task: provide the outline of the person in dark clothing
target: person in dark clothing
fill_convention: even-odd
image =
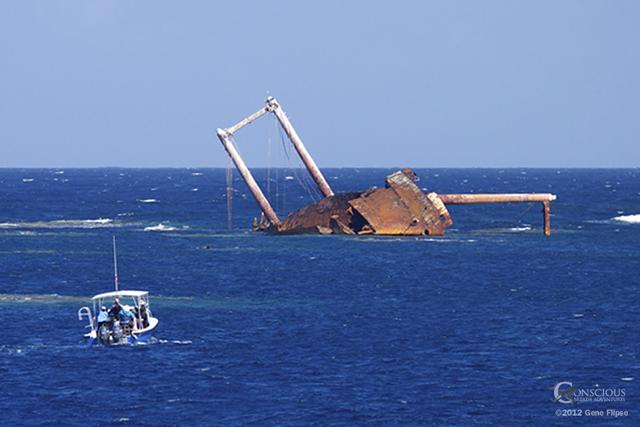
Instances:
[[[143,328],[147,328],[149,325],[148,313],[146,305],[142,302],[139,309],[139,318],[141,318]]]
[[[110,317],[113,317],[118,318],[118,314],[119,315],[122,308],[117,299],[116,299],[113,304],[108,313]]]

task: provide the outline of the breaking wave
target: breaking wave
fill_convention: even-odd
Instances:
[[[625,215],[617,216],[612,218],[613,221],[631,224],[636,224],[640,223],[640,214],[633,214],[631,215]]]
[[[144,231],[174,231],[178,230],[176,227],[170,226],[165,225],[160,223],[154,226],[149,226],[144,228]]]
[[[528,231],[532,230],[532,228],[528,226],[525,226],[521,227],[513,227],[508,229],[508,231],[515,232],[521,232]]]
[[[115,227],[120,226],[111,219],[105,218],[100,218],[96,219],[74,220],[35,221],[33,222],[24,222],[12,223],[10,222],[0,223],[0,229],[49,229],[72,228],[102,228]]]
[[[139,199],[136,201],[143,203],[156,203],[159,201],[156,199]]]

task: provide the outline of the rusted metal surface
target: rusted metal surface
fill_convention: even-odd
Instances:
[[[282,221],[280,225],[271,229],[272,231],[284,234],[310,233],[333,234],[356,234],[351,231],[350,225],[353,215],[349,208],[349,200],[359,197],[361,193],[340,193],[335,195],[324,198],[316,202],[291,213]]]
[[[550,217],[550,202],[548,201],[544,201],[543,204],[544,227],[544,233],[546,236],[550,236],[551,234]]]
[[[403,170],[388,176],[386,180],[387,188],[383,189],[376,189],[365,193],[359,198],[349,201],[350,206],[364,218],[370,228],[375,234],[392,235],[443,235],[446,227],[452,223],[450,216],[443,203],[437,203],[437,196],[430,197],[422,192],[415,184],[413,171]]]
[[[373,188],[361,193],[342,193],[327,197],[290,214],[277,226],[270,230],[282,234],[304,233],[339,234],[418,235],[443,235],[445,228],[452,223],[449,213],[435,193],[425,194],[414,183],[415,176],[411,170],[403,170],[387,176],[385,188]]]

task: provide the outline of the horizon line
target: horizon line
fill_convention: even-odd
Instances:
[[[0,170],[17,169],[59,169],[157,169],[219,169],[226,170],[228,166],[0,166]],[[410,169],[640,169],[640,166],[411,166]],[[321,169],[402,169],[408,166],[323,166]],[[307,168],[301,167],[279,166],[274,167],[262,166],[255,166],[248,169],[297,169],[304,170]],[[233,169],[236,169],[234,165]]]

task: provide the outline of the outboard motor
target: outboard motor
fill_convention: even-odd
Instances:
[[[98,338],[103,345],[107,345],[111,344],[111,332],[109,327],[106,323],[101,325],[99,329],[97,334]]]
[[[123,337],[124,336],[123,331],[120,325],[120,321],[114,320],[112,324],[111,333],[111,337],[113,341],[113,343],[119,343],[120,341]]]

